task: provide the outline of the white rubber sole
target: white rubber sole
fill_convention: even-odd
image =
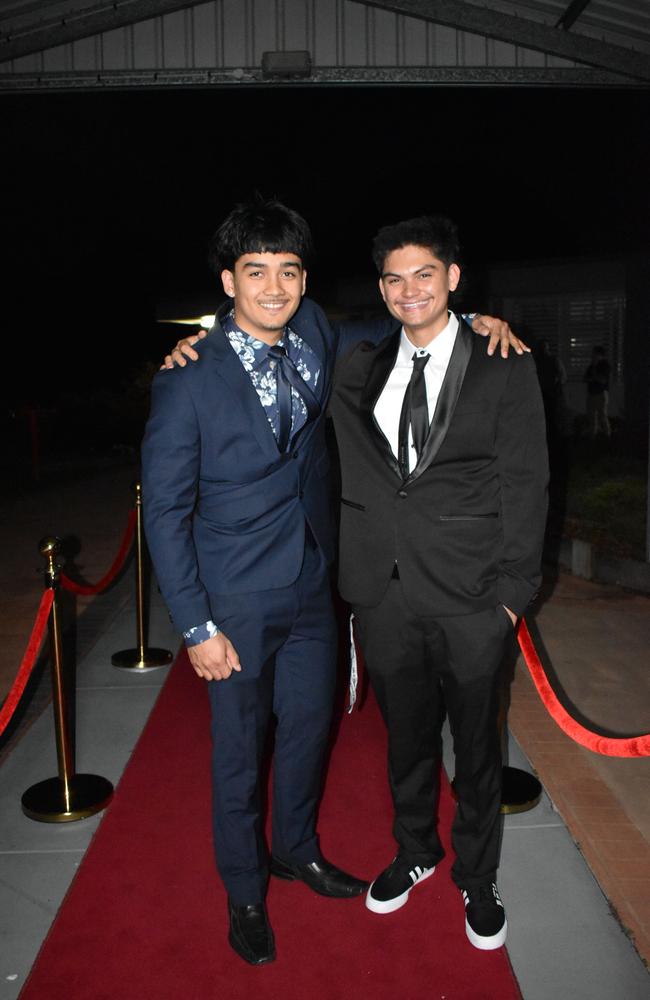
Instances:
[[[489,937],[481,936],[475,933],[466,918],[466,933],[470,942],[475,948],[486,951],[493,950],[501,947],[505,944],[507,933],[507,920],[505,920],[504,925],[498,933]]]
[[[375,881],[371,884],[366,895],[365,905],[370,911],[380,914],[385,914],[393,912],[404,906],[408,902],[409,893],[418,885],[435,873],[435,865],[416,880],[410,888],[400,895],[389,900],[377,900],[373,898],[371,894]]]

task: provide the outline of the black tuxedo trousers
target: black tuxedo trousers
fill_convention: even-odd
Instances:
[[[388,771],[394,806],[394,835],[400,850],[412,863],[428,867],[437,864],[444,854],[436,827],[441,763],[441,725],[448,714],[455,752],[455,789],[459,803],[452,828],[452,841],[456,856],[451,875],[459,888],[495,880],[500,847],[501,757],[498,717],[502,687],[502,665],[505,648],[515,634],[510,619],[502,605],[473,614],[449,617],[422,617],[411,609],[399,580],[394,578],[377,607],[354,607],[357,628],[371,682],[388,730]]]

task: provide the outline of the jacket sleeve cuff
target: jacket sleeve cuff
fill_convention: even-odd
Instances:
[[[219,633],[220,629],[211,619],[199,625],[194,626],[183,632],[186,647],[194,646],[206,641]]]
[[[498,601],[510,610],[518,617],[523,616],[529,606],[537,596],[537,589],[511,577],[500,577],[497,583],[497,593]]]

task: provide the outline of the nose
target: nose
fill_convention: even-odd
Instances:
[[[411,298],[417,295],[418,291],[415,280],[406,276],[402,288],[402,296],[406,298]]]
[[[279,275],[269,271],[267,274],[267,278],[265,286],[265,291],[267,294],[276,296],[282,294],[283,289],[280,280]]]

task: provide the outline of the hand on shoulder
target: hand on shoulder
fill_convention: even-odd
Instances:
[[[198,342],[207,336],[207,331],[202,329],[198,333],[179,340],[173,349],[170,354],[166,355],[160,370],[171,369],[175,366],[185,367],[188,359],[192,361],[197,361],[199,356],[194,347]]]
[[[519,338],[512,331],[507,321],[500,318],[477,313],[472,321],[472,329],[479,335],[489,337],[487,351],[488,355],[493,355],[499,347],[502,358],[507,358],[511,346],[517,355],[522,355],[530,352],[530,348]]]

